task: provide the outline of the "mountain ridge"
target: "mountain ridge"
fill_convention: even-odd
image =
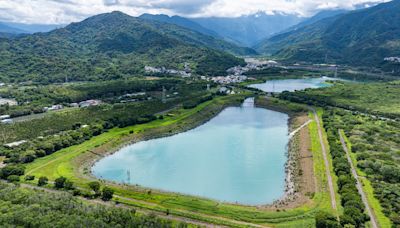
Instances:
[[[45,33],[37,33],[9,40],[0,40],[0,55],[6,57],[0,61],[0,81],[17,81],[62,82],[67,76],[69,80],[79,81],[86,80],[104,80],[128,77],[144,73],[144,65],[159,66],[181,69],[186,61],[190,64],[195,73],[206,75],[213,75],[224,74],[227,69],[233,66],[244,64],[244,61],[230,54],[207,47],[190,39],[193,32],[177,26],[169,24],[149,21],[127,15],[120,12],[112,12],[91,17],[76,23],[72,23],[68,26]]]

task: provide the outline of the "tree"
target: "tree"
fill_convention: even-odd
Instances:
[[[92,191],[93,190],[95,193],[95,194],[99,194],[100,187],[100,183],[96,181],[92,181],[94,182],[90,182],[88,185]]]
[[[338,222],[336,218],[332,215],[329,213],[322,211],[321,211],[317,213],[315,218],[316,222],[316,227],[319,228],[338,228],[340,227]]]
[[[19,182],[20,180],[20,176],[16,175],[11,175],[7,177],[7,180],[10,182],[14,183],[15,182]]]
[[[0,170],[0,176],[2,179],[6,179],[9,177],[7,176],[14,175],[20,176],[24,175],[24,172],[25,168],[23,166],[17,165],[8,165]]]
[[[38,186],[43,186],[47,184],[48,182],[48,178],[44,176],[41,176],[38,181]]]
[[[68,180],[66,180],[64,184],[64,188],[68,190],[74,190],[75,188],[74,183],[72,181]]]
[[[35,176],[31,175],[27,175],[26,177],[25,175],[25,180],[30,181],[35,179]]]
[[[68,180],[64,177],[62,176],[60,177],[56,179],[55,178],[54,187],[58,189],[64,188],[66,180]]]
[[[104,187],[102,191],[102,200],[107,201],[111,200],[113,196],[114,192],[114,190],[108,187]]]

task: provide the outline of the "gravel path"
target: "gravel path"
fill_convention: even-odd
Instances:
[[[368,202],[366,195],[363,190],[361,181],[358,179],[360,179],[357,173],[349,153],[348,148],[345,141],[341,131],[339,129],[339,134],[341,143],[344,151],[346,152],[346,156],[349,163],[350,164],[353,177],[356,179],[356,186],[364,204],[367,212],[370,218],[371,224],[373,228],[377,228],[379,227],[377,224],[375,216],[372,211],[372,210],[369,205]]]

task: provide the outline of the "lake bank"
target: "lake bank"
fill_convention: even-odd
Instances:
[[[253,99],[248,98],[240,107],[229,107],[224,109],[216,116],[210,119],[204,124],[184,133],[180,133],[175,135],[137,143],[123,148],[116,153],[101,160],[95,164],[91,171],[99,178],[130,184],[135,184],[165,191],[177,192],[214,199],[218,201],[251,205],[263,205],[270,204],[284,195],[285,177],[284,167],[287,162],[287,147],[289,140],[288,118],[287,114],[253,106]]]
[[[126,145],[130,142],[143,140],[147,137],[156,134],[167,135],[182,129],[182,127],[194,122],[198,123],[206,115],[212,116],[218,113],[223,107],[240,104],[243,98],[252,94],[218,97],[212,101],[204,102],[194,109],[186,110],[179,108],[164,116],[164,120],[157,120],[150,123],[123,128],[116,128],[79,145],[64,149],[53,154],[39,159],[27,166],[27,175],[47,176],[53,182],[58,176],[63,176],[74,182],[79,188],[88,189],[88,183],[97,179],[90,175],[90,163],[99,159],[114,150],[118,150],[121,145]],[[109,182],[101,182],[101,184],[111,187],[115,192],[114,201],[137,208],[141,208],[153,211],[162,212],[168,210],[171,214],[221,225],[236,226],[229,219],[249,222],[257,224],[291,224],[295,221],[304,224],[314,224],[314,214],[324,202],[325,192],[320,192],[312,197],[312,201],[298,207],[288,208],[282,206],[270,207],[253,207],[233,204],[221,203],[207,199],[174,193],[159,192],[153,189],[144,188],[132,185],[120,184]],[[31,184],[36,184],[36,182],[27,182]],[[135,134],[130,134],[131,130]],[[317,159],[316,163],[321,162]],[[244,227],[239,225],[235,227]]]

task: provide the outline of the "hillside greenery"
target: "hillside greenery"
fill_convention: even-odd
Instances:
[[[385,57],[400,57],[400,25],[394,21],[400,21],[400,0],[395,0],[390,2],[381,4],[370,8],[350,12],[323,19],[312,24],[281,34],[275,36],[265,41],[259,45],[258,50],[260,52],[272,54],[282,59],[292,62],[327,63],[361,66],[378,67],[386,71],[400,73],[400,63],[384,61]]]
[[[30,81],[42,83],[48,83],[70,81],[85,81],[108,80],[135,77],[144,73],[144,66],[164,67],[183,70],[184,63],[188,63],[191,67],[193,72],[206,75],[225,74],[227,69],[233,66],[245,64],[243,60],[225,52],[214,49],[225,44],[207,45],[209,37],[193,31],[171,24],[135,18],[119,12],[115,12],[94,16],[78,23],[73,23],[63,28],[46,33],[38,33],[8,40],[4,39],[0,40],[0,82],[21,82]]]

